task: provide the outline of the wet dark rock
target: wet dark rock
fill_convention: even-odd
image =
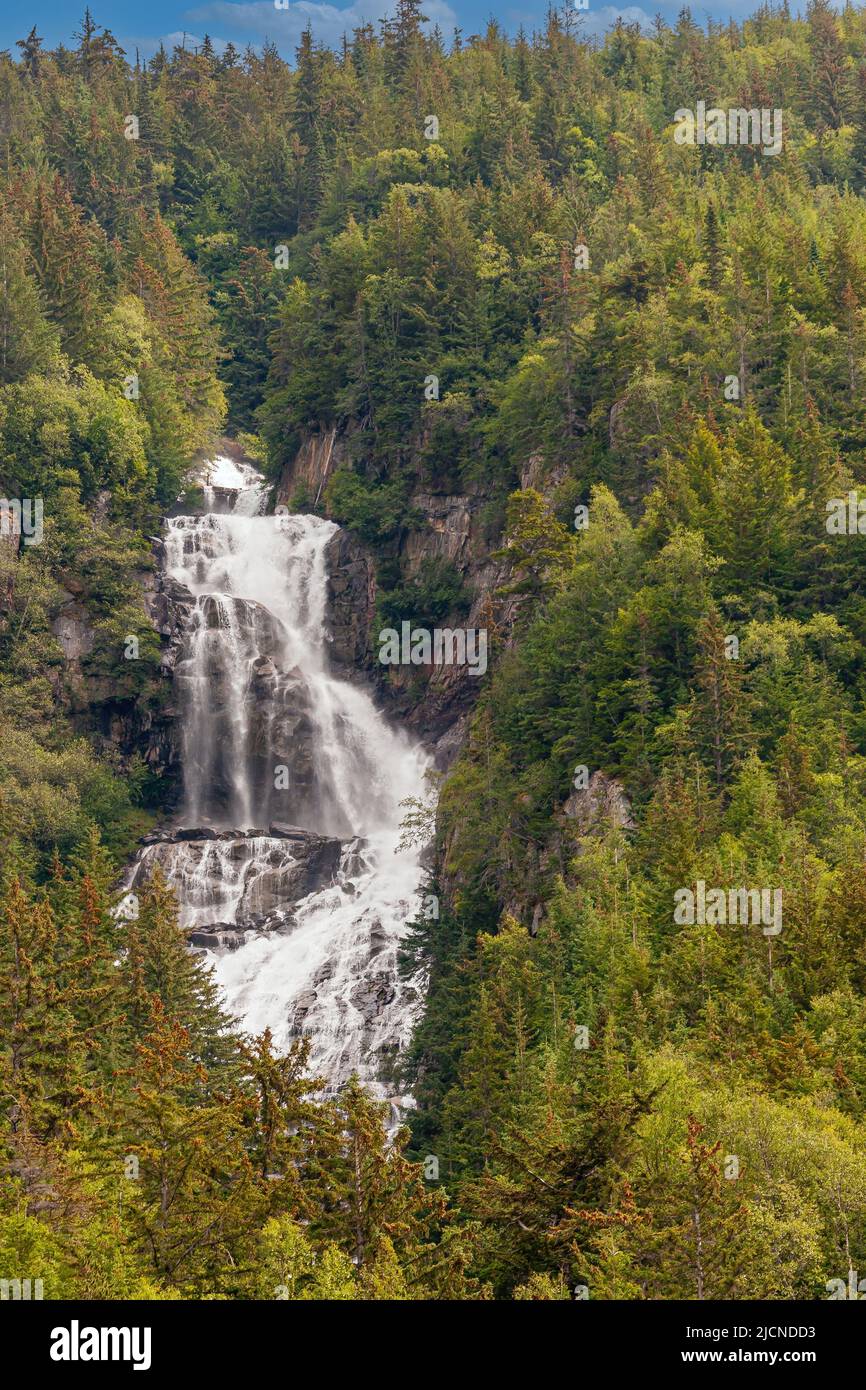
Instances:
[[[372,558],[360,542],[349,532],[341,529],[331,538],[326,547],[327,581],[326,606],[329,652],[332,664],[341,669],[341,674],[349,674],[364,665],[367,655],[370,629],[376,598],[375,572]]]
[[[319,969],[315,974],[313,978],[313,986],[317,987],[328,981],[333,977],[335,966],[333,961],[327,960]]]
[[[173,673],[181,656],[191,614],[196,604],[195,598],[188,588],[179,582],[165,575],[160,568],[155,580],[145,591],[145,601],[148,614],[154,626],[163,639],[163,649],[160,664],[163,671],[169,676]],[[154,554],[160,561],[165,551],[164,543],[154,544]]]
[[[356,877],[361,875],[366,871],[368,866],[365,852],[367,843],[363,838],[357,837],[346,845],[344,850],[343,865],[344,872],[347,877]]]
[[[243,599],[208,595],[200,601],[190,634],[175,665],[174,673],[182,726],[183,758],[188,767],[204,756],[207,804],[218,815],[236,815],[238,758],[243,757],[253,801],[267,820],[282,820],[281,811],[313,825],[321,795],[319,766],[314,755],[315,728],[310,687],[300,670],[279,667],[284,642],[282,625],[261,604]],[[241,698],[248,715],[243,752],[239,752],[235,741],[238,669],[246,676]],[[198,704],[203,673],[208,687],[207,719],[203,727]],[[234,632],[231,643],[224,640],[227,622]],[[278,780],[275,774],[277,768],[284,770]]]
[[[247,919],[249,927],[258,933],[267,934],[289,934],[296,924],[296,915],[291,911],[281,909],[263,914],[254,914]]]
[[[303,840],[309,837],[311,833],[309,830],[297,826],[279,822],[272,822],[268,829],[268,833],[276,838],[299,839]]]
[[[316,1004],[318,997],[316,990],[312,989],[302,993],[295,999],[292,1014],[292,1033],[298,1037],[303,1031],[303,1025],[310,1011]]]
[[[270,934],[288,934],[295,924],[294,914],[285,910],[262,914],[252,914],[241,923],[215,922],[193,928],[189,934],[190,945],[207,950],[236,950],[253,937]]]
[[[388,937],[387,933],[380,923],[376,922],[371,930],[370,937],[370,949],[369,954],[371,958],[376,955],[380,954],[388,945]]]
[[[245,927],[227,923],[216,923],[205,927],[199,927],[189,933],[189,945],[208,950],[235,950],[246,943],[249,933]]]
[[[354,987],[349,996],[352,1004],[362,1015],[369,1026],[372,1022],[395,997],[396,991],[391,977],[383,973],[362,981]]]
[[[225,932],[227,924],[221,921],[203,923],[193,914],[205,904],[212,904],[220,912],[220,893],[225,891],[225,877],[241,889],[234,930],[290,931],[295,923],[291,908],[309,894],[334,885],[340,865],[343,847],[338,839],[287,826],[282,835],[270,835],[265,831],[214,830],[204,826],[151,832],[143,841],[143,848],[131,872],[128,887],[133,889],[146,882],[157,866],[170,883],[184,882],[195,945],[237,945],[236,940],[203,941],[200,932]],[[193,890],[204,895],[195,901]]]

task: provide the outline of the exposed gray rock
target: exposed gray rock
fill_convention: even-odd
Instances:
[[[567,460],[563,460],[551,467],[542,453],[536,453],[529,456],[521,470],[520,487],[524,490],[531,488],[545,495],[560,485],[569,474],[569,465]]]
[[[302,993],[295,999],[292,1014],[292,1025],[291,1032],[296,1036],[300,1036],[303,1031],[303,1024],[309,1012],[314,1006],[319,996],[314,988]]]
[[[272,836],[277,838],[296,839],[305,839],[309,837],[311,833],[309,830],[299,827],[279,822],[272,822],[268,829],[268,833]]]
[[[52,630],[57,638],[67,661],[78,661],[93,650],[94,643],[94,631],[86,608],[76,598],[71,598],[63,606],[52,624]]]
[[[173,673],[181,652],[188,627],[190,614],[195,605],[195,598],[188,588],[179,582],[165,575],[160,567],[152,585],[145,589],[145,600],[148,614],[156,629],[165,640],[161,662],[162,669],[169,674]],[[156,539],[153,543],[154,555],[159,565],[163,563],[165,547],[162,542]]]
[[[388,936],[384,929],[380,923],[375,923],[371,929],[370,938],[370,951],[369,953],[371,958],[381,953],[386,947],[388,943]]]
[[[368,1026],[395,997],[395,990],[392,978],[389,974],[381,973],[359,982],[352,990],[349,997],[351,1002],[363,1016]]]
[[[216,923],[209,926],[195,929],[189,933],[189,944],[204,950],[235,950],[245,944],[251,934],[245,927],[227,923]]]
[[[189,944],[205,950],[236,950],[252,938],[262,934],[289,934],[296,923],[295,914],[289,911],[282,910],[265,914],[253,914],[244,923],[216,922],[198,926],[189,932]]]
[[[332,430],[310,435],[305,439],[292,462],[284,471],[276,490],[276,504],[291,505],[298,489],[302,489],[315,505],[321,498],[328,479],[345,458],[344,441],[337,436],[337,430]]]
[[[407,535],[401,551],[405,564],[405,571],[409,578],[415,575],[424,561],[432,559],[446,560],[462,573],[466,572],[472,563],[473,509],[473,497],[466,495],[440,495],[428,493],[415,493],[411,500],[412,507],[423,515],[425,522],[423,530],[412,531]]]
[[[563,816],[574,822],[580,835],[586,835],[599,828],[616,827],[628,830],[634,829],[630,804],[620,783],[597,770],[590,777],[589,784],[585,789],[573,791],[562,807]]]

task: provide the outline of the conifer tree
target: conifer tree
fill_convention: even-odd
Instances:
[[[60,932],[48,901],[33,901],[16,877],[6,887],[0,906],[0,1026],[3,1038],[2,1087],[13,1133],[22,1128],[43,1139],[67,1132],[76,1115],[93,1101],[84,1079],[85,1042],[82,1032],[76,1026],[75,1011],[87,986],[76,980],[64,981],[56,967]]]
[[[737,653],[727,651],[727,639],[718,610],[713,608],[698,629],[697,687],[696,720],[698,737],[713,769],[717,788],[721,791],[733,766],[743,750],[744,713],[742,707],[741,676]]]
[[[125,950],[121,966],[121,985],[124,992],[127,1025],[134,1041],[148,1027],[155,1001],[159,1003],[168,1023],[184,1029],[189,1041],[190,1055],[217,1074],[224,1068],[234,1069],[234,1048],[229,1022],[219,1005],[216,988],[205,965],[189,951],[185,936],[178,924],[176,898],[157,867],[151,878],[138,893],[139,907],[138,916],[127,923]]]
[[[146,1030],[137,1045],[132,1088],[123,1116],[120,1137],[125,1157],[133,1160],[129,1177],[128,1219],[134,1243],[151,1273],[171,1287],[195,1296],[232,1287],[235,1269],[251,1256],[251,1230],[262,1213],[244,1143],[244,1098],[235,1091],[214,1089],[200,1060],[195,1057],[187,1030],[155,1001]]]
[[[35,276],[30,272],[29,259],[23,243],[13,230],[10,220],[5,216],[0,219],[0,385],[20,378],[32,371],[48,371],[57,361],[59,345],[57,336],[47,321]]]

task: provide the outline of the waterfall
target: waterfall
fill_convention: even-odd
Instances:
[[[195,944],[206,949],[229,1010],[253,1033],[269,1027],[279,1048],[303,1033],[311,1039],[311,1070],[335,1090],[355,1071],[381,1096],[389,1094],[382,1067],[408,1042],[420,1005],[420,981],[400,978],[397,957],[407,923],[419,913],[418,852],[399,849],[402,799],[423,794],[426,757],[402,732],[389,726],[364,688],[335,678],[329,671],[325,617],[327,576],[326,546],[338,527],[316,516],[263,516],[264,481],[253,468],[220,458],[209,466],[203,485],[207,515],[173,517],[166,522],[166,576],[189,591],[193,601],[175,679],[181,726],[183,789],[180,827],[148,837],[129,881],[140,884],[158,864],[178,895],[181,919]]]

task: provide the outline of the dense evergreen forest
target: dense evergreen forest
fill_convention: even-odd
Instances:
[[[34,28],[0,63],[0,494],[44,502],[41,544],[7,524],[0,539],[0,1277],[42,1277],[47,1299],[817,1299],[866,1263],[866,575],[857,490],[866,485],[866,11],[812,0],[803,18],[767,6],[744,24],[616,25],[602,41],[584,37],[578,12],[551,12],[542,33],[444,36],[424,23],[419,0],[397,0],[393,17],[354,31],[334,53],[305,33],[292,65],[275,50],[175,49],[137,63],[88,12],[69,46],[48,52]],[[429,976],[426,1010],[402,1069],[418,1105],[392,1143],[383,1108],[356,1085],[321,1101],[300,1040],[289,1055],[239,1032],[177,925],[172,893],[156,879],[134,924],[113,916],[119,870],[165,808],[166,790],[134,745],[171,698],[142,602],[161,516],[184,490],[189,463],[228,431],[278,480],[305,442],[335,429],[344,448],[318,500],[299,485],[291,505],[335,518],[375,559],[379,613],[439,620],[467,611],[460,579],[432,564],[410,582],[395,561],[394,539],[420,527],[413,492],[484,493],[487,543],[506,576],[487,597],[492,654],[459,756],[440,786],[430,887],[442,911],[414,925],[405,963]],[[679,142],[676,113],[698,106],[781,111],[783,147]],[[685,888],[780,890],[783,929],[674,908]],[[70,601],[87,609],[94,639],[69,672],[55,626]]]

